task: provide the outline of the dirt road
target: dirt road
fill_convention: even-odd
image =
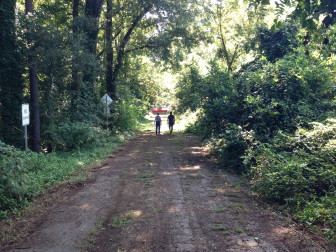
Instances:
[[[152,134],[144,134],[132,140],[110,156],[104,165],[92,169],[95,178],[80,187],[66,192],[57,201],[54,207],[37,222],[23,243],[11,245],[8,251],[110,251],[115,252],[206,251],[330,251],[322,241],[299,228],[291,222],[260,205],[243,181],[237,177],[219,170],[216,163],[192,136],[180,134],[165,134],[156,136]]]

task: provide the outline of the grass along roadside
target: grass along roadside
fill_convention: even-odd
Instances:
[[[131,133],[117,136],[110,136],[76,151],[58,153],[42,154],[35,153],[28,151],[10,150],[9,156],[13,161],[9,164],[16,164],[11,166],[1,160],[0,165],[1,169],[10,168],[10,170],[6,170],[8,178],[6,184],[2,184],[0,188],[0,244],[3,245],[19,240],[20,235],[18,231],[24,227],[28,226],[28,216],[33,215],[37,213],[41,214],[46,205],[51,204],[49,199],[39,202],[45,193],[50,194],[63,190],[72,185],[79,185],[89,178],[90,173],[88,172],[93,165],[99,165],[110,153],[118,148],[128,139],[132,137]],[[54,196],[49,195],[45,198],[51,198]]]

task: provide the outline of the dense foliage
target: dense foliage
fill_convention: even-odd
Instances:
[[[15,32],[15,8],[16,0],[12,0],[8,1],[0,1],[0,18],[3,20],[0,25],[0,46],[1,50],[0,65],[0,139],[2,139],[8,143],[18,146],[22,146],[20,134],[17,129],[20,125],[20,108],[23,101],[23,89],[22,72],[23,68]]]
[[[256,36],[245,44],[246,52],[254,51],[256,57],[247,64],[243,64],[238,71],[232,71],[216,57],[210,62],[208,74],[201,74],[199,67],[192,66],[184,74],[178,86],[179,111],[194,111],[198,113],[198,119],[187,130],[199,135],[206,140],[221,162],[224,169],[234,170],[250,179],[255,191],[264,199],[277,204],[284,210],[293,214],[296,219],[309,226],[319,225],[328,237],[336,242],[336,222],[335,207],[336,203],[335,128],[335,97],[336,93],[335,64],[335,56],[331,50],[319,48],[319,41],[311,42],[307,54],[307,43],[298,44],[299,26],[294,26],[283,23],[281,27],[272,29],[259,25],[256,29]]]
[[[147,74],[145,80],[141,74],[149,71],[161,73],[163,66],[143,65],[142,61],[150,56],[158,62],[163,59],[171,62],[174,55],[172,47],[185,46],[189,48],[198,42],[199,34],[190,28],[193,14],[197,12],[196,4],[191,1],[119,1],[115,2],[110,0],[74,1],[17,1],[1,1],[0,18],[4,21],[0,27],[0,45],[3,51],[0,63],[0,90],[1,94],[0,109],[0,138],[4,143],[22,147],[22,136],[20,118],[20,104],[29,102],[31,118],[29,128],[29,144],[31,149],[37,152],[41,150],[49,152],[55,149],[70,150],[90,141],[92,130],[99,132],[106,127],[106,115],[109,122],[109,129],[115,132],[134,128],[135,121],[148,111],[149,105],[157,103],[158,98],[155,89],[159,89],[160,83],[151,75]],[[104,114],[100,99],[105,93],[114,99],[109,115]],[[73,143],[69,145],[64,142],[69,133],[68,141],[76,140],[81,143]],[[76,134],[80,136],[84,132],[83,139],[74,138]]]
[[[323,226],[325,233],[331,238],[335,237],[336,231],[336,223],[335,212],[336,200],[335,196],[336,190],[336,169],[335,165],[336,157],[336,123],[335,119],[329,119],[322,123],[311,123],[312,129],[305,129],[301,128],[293,135],[280,133],[270,141],[266,143],[259,143],[248,149],[244,158],[244,165],[248,168],[250,172],[249,176],[254,180],[254,187],[265,199],[283,204],[289,210],[295,213],[294,217],[300,220],[307,225],[319,224]]]
[[[87,1],[69,0],[33,1],[10,0],[0,2],[0,46],[1,50],[0,67],[0,217],[32,200],[46,188],[54,183],[58,183],[75,173],[80,166],[111,150],[118,140],[117,136],[136,129],[151,105],[158,103],[169,104],[170,93],[160,82],[162,73],[167,69],[162,62],[176,62],[173,47],[190,47],[198,43],[199,33],[192,29],[192,17],[198,11],[195,1],[174,1],[170,0],[158,1],[129,1],[93,0]],[[24,142],[21,121],[21,103],[30,103],[29,148],[35,152],[42,152],[44,155],[21,150]],[[104,108],[101,98],[105,93],[114,99],[108,109]]]

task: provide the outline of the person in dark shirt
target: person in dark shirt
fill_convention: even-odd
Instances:
[[[172,113],[171,111],[170,114],[168,117],[168,123],[170,134],[173,132],[173,126],[175,123],[175,117]]]

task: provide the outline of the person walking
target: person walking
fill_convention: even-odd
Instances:
[[[161,118],[158,112],[156,118],[155,116],[155,120],[154,122],[156,131],[156,135],[159,134],[160,134],[161,120]]]
[[[171,111],[170,114],[168,117],[168,123],[170,134],[173,132],[173,126],[175,123],[175,117],[172,113]]]

